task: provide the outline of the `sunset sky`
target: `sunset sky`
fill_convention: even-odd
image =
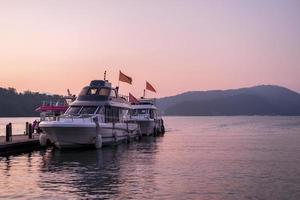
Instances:
[[[155,1],[138,0],[118,1],[90,0],[35,0],[0,0],[0,87],[14,87],[19,91],[29,90],[34,91],[65,94],[67,88],[76,93],[93,79],[102,79],[104,70],[107,70],[107,77],[113,84],[117,84],[118,71],[120,70],[133,78],[133,87],[121,83],[121,92],[126,93],[130,91],[137,96],[141,96],[146,79],[155,86],[158,92],[149,96],[163,97],[187,91],[236,88],[252,86],[262,84],[272,84],[284,86],[300,93],[300,0],[185,0],[177,1],[173,0]]]

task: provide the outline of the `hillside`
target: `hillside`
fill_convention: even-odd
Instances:
[[[201,91],[188,92],[178,95],[159,99],[157,102],[158,107],[163,111],[165,115],[184,115],[188,116],[225,115],[300,115],[300,94],[283,87],[270,85],[263,85],[254,87],[237,89],[227,90]]]
[[[162,110],[165,115],[205,116],[214,116],[218,115],[222,116],[227,115],[231,116],[234,115],[300,115],[300,94],[283,87],[270,85],[262,85],[248,88],[226,90],[198,91],[188,92],[174,96],[162,98],[157,100],[157,106]],[[0,88],[0,117],[14,117],[37,116],[40,114],[34,111],[45,100],[50,100],[54,101],[61,98],[59,95],[50,95],[27,91],[23,93],[19,93],[13,88]]]
[[[60,96],[56,95],[51,96],[51,95],[42,94],[33,92],[27,91],[23,93],[19,93],[13,88],[1,88],[0,86],[0,117],[22,117],[39,116],[39,113],[35,112],[35,109],[41,105],[44,100],[55,100],[60,98]]]

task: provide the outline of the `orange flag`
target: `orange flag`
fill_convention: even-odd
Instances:
[[[119,81],[125,82],[131,84],[132,84],[132,78],[124,74],[120,71],[119,72]]]
[[[156,92],[155,88],[148,82],[146,80],[146,89],[153,92]]]
[[[134,104],[138,104],[139,100],[138,102],[137,98],[135,98],[130,92],[129,95],[129,102]]]

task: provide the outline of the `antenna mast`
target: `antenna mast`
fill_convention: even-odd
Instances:
[[[106,81],[106,69],[104,72],[104,81]]]

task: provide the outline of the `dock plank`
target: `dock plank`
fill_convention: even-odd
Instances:
[[[8,143],[22,142],[31,140],[33,139],[29,139],[28,136],[29,135],[24,135],[24,134],[22,135],[13,135],[12,138],[12,142],[6,142],[6,137],[4,136],[0,136],[0,145]],[[33,135],[34,140],[38,139],[38,135],[36,134]]]
[[[12,142],[6,142],[5,139],[6,139],[5,136],[0,136],[0,156],[7,156],[13,154],[21,153],[29,151],[36,149],[40,147],[39,142],[38,135],[34,134],[33,137],[33,139],[29,139],[27,135],[13,135],[12,138]]]

